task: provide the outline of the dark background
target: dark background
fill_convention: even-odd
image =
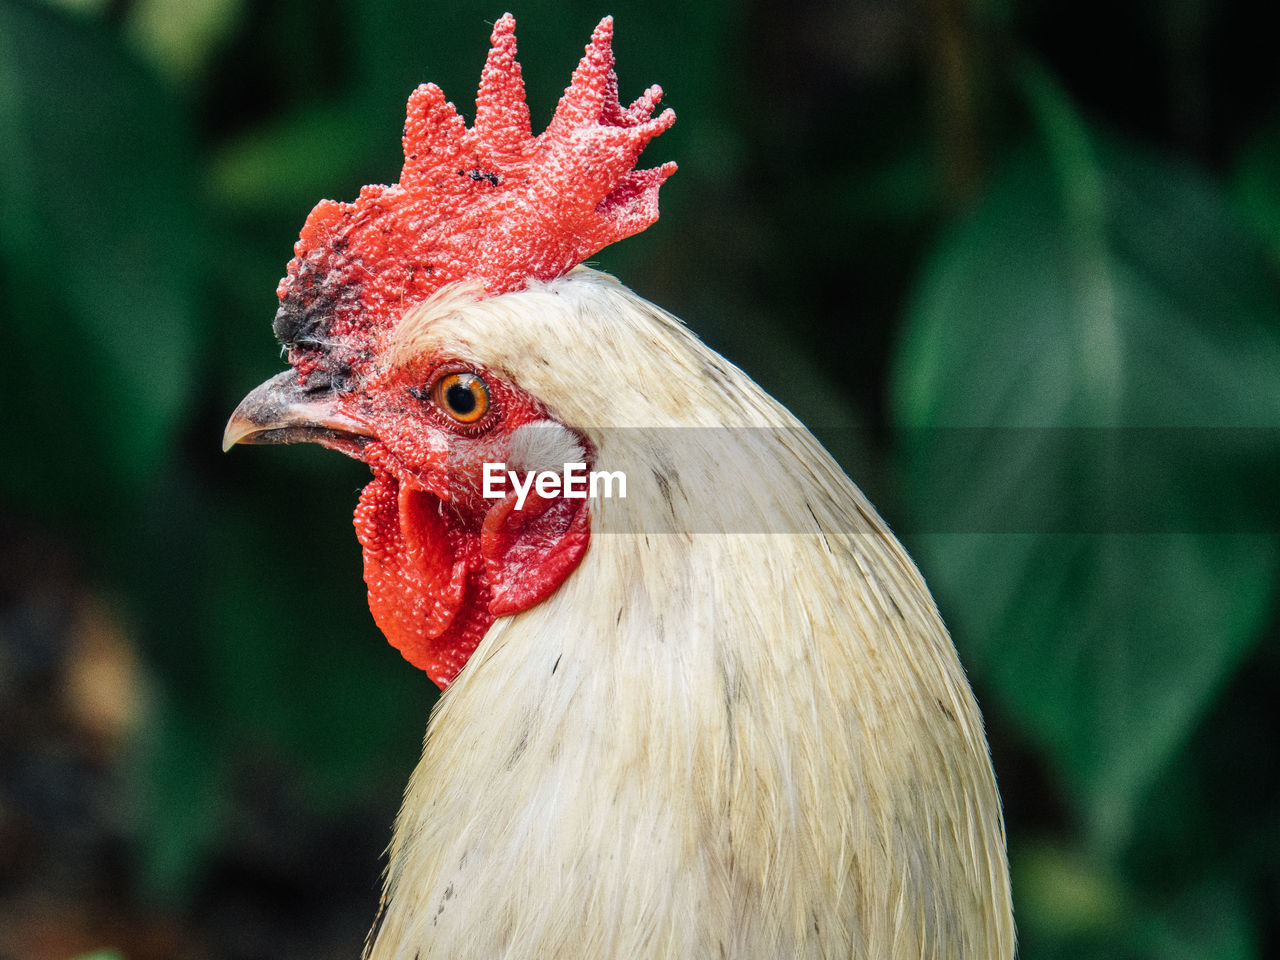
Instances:
[[[680,118],[643,161],[678,160],[653,229],[599,255],[598,264],[678,315],[810,423],[904,537],[932,586],[984,708],[1006,809],[1023,958],[1230,959],[1280,957],[1276,482],[1280,420],[1280,58],[1259,4],[1242,0],[951,0],[533,3],[514,8],[536,131],[545,124],[598,18],[613,12],[623,101],[657,80]],[[270,329],[276,285],[310,206],[397,178],[403,103],[416,83],[433,79],[468,113],[498,6],[413,2],[0,0],[0,323],[4,386],[0,484],[0,958],[60,960],[99,950],[124,958],[354,958],[376,907],[380,856],[435,693],[381,638],[368,615],[350,516],[365,468],[316,448],[218,450],[223,422],[242,394],[282,366]],[[1129,445],[1118,428],[1163,428],[1161,443]]]

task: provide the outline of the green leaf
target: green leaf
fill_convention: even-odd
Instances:
[[[123,571],[145,616],[140,626],[145,650],[157,676],[156,705],[136,745],[135,785],[140,813],[137,823],[143,890],[153,901],[180,902],[196,889],[214,858],[234,845],[238,813],[254,799],[245,791],[266,769],[281,787],[303,798],[290,829],[310,830],[375,797],[391,798],[386,822],[417,756],[435,687],[382,639],[368,612],[359,547],[349,526],[354,484],[368,476],[364,467],[316,447],[262,448],[228,457],[224,469],[235,471],[238,479],[219,483],[212,471],[194,472],[182,461],[156,479],[154,504],[136,530],[134,546]]]
[[[1142,796],[1243,657],[1256,643],[1272,600],[1278,558],[1274,506],[1280,414],[1280,316],[1264,259],[1230,217],[1221,189],[1185,166],[1095,137],[1046,78],[1033,73],[1028,80],[1040,119],[1041,141],[1007,165],[981,207],[937,246],[921,278],[896,364],[894,401],[910,498],[917,505],[915,550],[975,678],[1044,751],[1062,779],[1094,849],[1114,853],[1130,834]]]
[[[191,205],[189,137],[183,116],[155,79],[131,62],[111,35],[45,10],[6,0],[0,6],[0,198],[6,226],[0,234],[0,285],[4,288],[7,348],[28,356],[29,363],[11,365],[9,391],[23,400],[24,415],[11,416],[6,427],[10,447],[57,451],[57,456],[25,458],[7,483],[29,502],[54,503],[59,495],[87,510],[86,488],[137,492],[169,444],[192,395],[197,341],[195,274],[196,218]]]
[[[1113,867],[1043,839],[1015,845],[1011,855],[1011,869],[1022,956],[1067,960],[1083,957],[1123,960],[1203,960],[1254,960],[1258,955],[1257,938],[1249,915],[1249,899],[1236,878],[1198,878],[1175,895],[1149,896],[1134,890]]]
[[[403,104],[386,103],[381,110],[371,111],[360,102],[310,105],[270,127],[247,134],[222,150],[215,159],[210,172],[210,200],[238,213],[271,214],[293,212],[300,228],[308,210],[320,199],[331,196],[346,200],[354,199],[365,182],[391,182],[398,177],[402,160],[398,134],[403,120]]]
[[[224,810],[222,805],[228,789],[225,744],[202,724],[203,718],[185,702],[162,694],[156,698],[139,742],[134,744],[134,781],[139,807],[138,837],[141,870],[140,885],[149,901],[171,905],[182,902],[190,893],[216,843]]]
[[[1238,879],[1223,877],[1200,882],[1165,903],[1149,906],[1137,913],[1132,938],[1136,955],[1164,960],[1254,960],[1260,956],[1254,922],[1249,915],[1251,904]]]
[[[136,0],[129,7],[129,30],[134,42],[158,68],[177,81],[190,83],[201,73],[230,33],[243,13],[244,0],[190,0],[183,4],[181,15],[176,15],[173,5],[165,0]]]
[[[1273,262],[1280,263],[1280,130],[1273,129],[1256,138],[1237,158],[1233,171],[1231,187],[1234,204],[1242,219],[1268,246]]]
[[[1125,917],[1132,909],[1125,886],[1120,880],[1079,853],[1044,841],[1030,841],[1015,847],[1011,857],[1011,872],[1017,901],[1014,907],[1024,919],[1019,935],[1024,938],[1028,933],[1038,940],[1066,940],[1084,938],[1114,939]]]

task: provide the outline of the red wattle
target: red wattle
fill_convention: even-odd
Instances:
[[[442,690],[454,680],[496,618],[511,615],[537,604],[554,592],[582,559],[589,541],[589,514],[585,500],[545,499],[531,492],[522,510],[516,510],[514,493],[490,508],[478,530],[453,509],[441,509],[442,501],[433,494],[405,486],[387,473],[378,471],[362,493],[355,514],[355,528],[364,554],[364,572],[371,612],[388,641],[413,665],[424,670]]]
[[[484,558],[491,597],[488,609],[494,615],[503,616],[526,609],[544,600],[558,587],[581,560],[589,541],[589,515],[585,501],[562,498],[546,499],[531,491],[522,509],[516,510],[517,495],[511,494],[492,508],[486,516],[481,535],[481,552]]]
[[[401,486],[387,474],[375,474],[375,478],[363,491],[355,513],[355,528],[364,553],[364,572],[370,608],[376,622],[390,643],[412,664],[425,671],[442,690],[456,677],[495,617],[488,611],[489,593],[483,575],[483,564],[474,533],[468,534],[451,512],[438,510],[440,500],[432,494]]]

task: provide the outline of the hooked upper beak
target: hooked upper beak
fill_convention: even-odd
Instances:
[[[338,409],[339,394],[330,390],[309,390],[300,385],[296,371],[286,370],[258,386],[241,401],[229,419],[223,435],[223,452],[238,444],[314,442],[357,458],[372,435],[367,424]]]

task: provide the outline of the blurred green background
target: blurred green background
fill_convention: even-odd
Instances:
[[[603,267],[677,314],[811,424],[905,538],[934,590],[984,707],[1007,815],[1022,958],[1241,960],[1280,956],[1280,661],[1276,612],[1280,394],[1280,57],[1258,4],[1241,0],[792,0],[788,3],[528,1],[514,8],[536,130],[545,124],[597,19],[613,12],[623,100],[657,80],[680,118],[644,160],[678,159],[657,226],[597,257]],[[0,311],[6,390],[0,500],[0,958],[57,960],[103,949],[123,958],[354,958],[377,904],[379,859],[435,693],[379,636],[367,611],[350,516],[365,468],[315,448],[218,451],[224,419],[244,392],[283,366],[270,331],[275,287],[310,206],[398,176],[403,102],[416,83],[433,79],[468,113],[498,5],[358,0],[0,0]],[[995,532],[982,519],[1030,503],[1045,521]],[[1124,446],[1113,428],[1164,428],[1165,442]],[[1079,522],[1081,504],[1116,503],[1115,525]]]

